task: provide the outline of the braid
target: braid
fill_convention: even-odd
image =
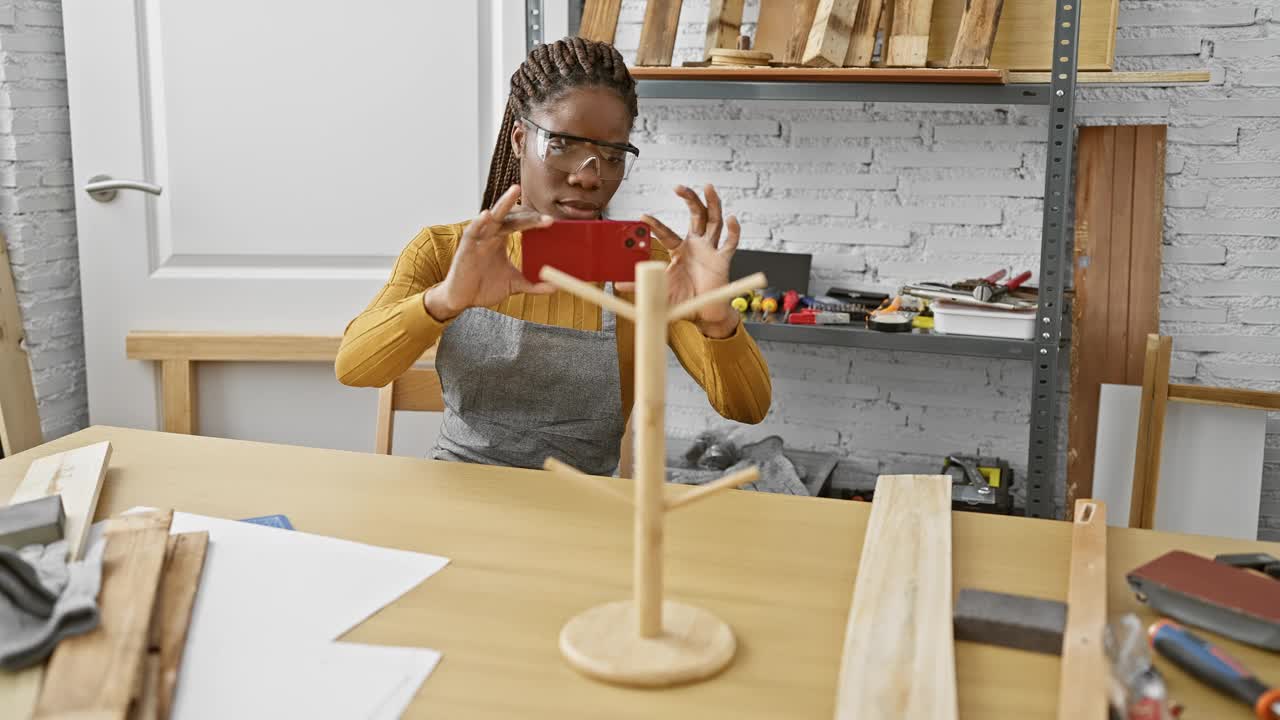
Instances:
[[[536,47],[511,77],[510,94],[494,150],[481,208],[490,208],[508,188],[520,182],[520,160],[515,153],[510,140],[515,123],[533,109],[558,98],[570,89],[595,86],[614,90],[626,104],[633,119],[638,116],[638,104],[634,82],[619,52],[611,44],[572,37]]]

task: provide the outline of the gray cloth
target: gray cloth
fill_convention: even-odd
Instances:
[[[99,619],[96,601],[100,588],[104,542],[100,539],[91,546],[82,561],[66,563],[67,552],[64,540],[45,546],[30,546],[21,550],[21,560],[29,565],[28,571],[22,571],[22,583],[30,590],[30,582],[33,575],[44,589],[44,594],[57,597],[46,613],[30,612],[31,596],[20,599],[0,591],[0,669],[14,671],[35,665],[45,660],[63,638],[85,633],[97,627]]]
[[[439,438],[431,456],[435,459],[538,469],[549,456],[589,474],[608,475],[617,468],[624,429],[616,339],[612,314],[604,313],[602,331],[585,331],[523,321],[485,308],[469,308],[450,324],[441,338],[435,362],[441,382],[445,407]]]
[[[24,612],[44,619],[51,615],[59,592],[65,584],[65,578],[52,578],[50,583],[43,581],[36,567],[56,564],[56,556],[46,551],[45,546],[34,545],[24,548],[22,552],[6,546],[0,546],[0,594],[7,598],[12,604]],[[49,548],[60,548],[64,559],[66,553],[64,540],[49,544]],[[52,558],[55,562],[49,562],[46,558]]]
[[[742,448],[743,459],[723,472],[689,469],[675,469],[670,472],[670,481],[685,484],[702,484],[756,465],[760,473],[760,480],[740,486],[740,489],[783,494],[802,495],[806,496],[810,494],[796,466],[782,453],[782,441],[778,438],[768,438],[762,442]]]

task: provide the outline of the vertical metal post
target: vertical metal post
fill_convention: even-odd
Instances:
[[[1054,517],[1054,483],[1057,465],[1058,435],[1057,411],[1060,352],[1064,315],[1063,292],[1072,268],[1068,263],[1067,234],[1072,224],[1069,214],[1075,134],[1074,105],[1078,51],[1080,0],[1055,0],[1054,40],[1050,91],[1039,292],[1040,303],[1036,326],[1036,353],[1033,361],[1032,396],[1026,508],[1027,517]]]
[[[544,23],[543,0],[525,0],[526,28],[526,52],[531,52],[535,46],[543,44],[544,40]]]

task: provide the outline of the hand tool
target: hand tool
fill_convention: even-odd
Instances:
[[[788,290],[783,296],[783,309],[784,313],[783,322],[787,322],[791,314],[798,306],[800,302],[800,296],[798,292],[794,290]]]
[[[751,297],[749,306],[753,317],[758,317],[761,311],[763,297],[757,293],[753,293]]]
[[[1277,720],[1280,716],[1280,689],[1269,687],[1237,661],[1221,650],[1172,621],[1162,620],[1150,625],[1149,636],[1152,647],[1163,656],[1188,673],[1217,690],[1252,707],[1259,720]]]
[[[1016,289],[1029,280],[1032,274],[1029,269],[1006,282],[1002,287],[986,283],[985,280],[974,288],[973,293],[974,298],[982,302],[996,302],[1009,292]]]
[[[1171,702],[1164,677],[1153,663],[1145,629],[1137,615],[1130,611],[1108,624],[1103,635],[1103,642],[1110,664],[1110,673],[1112,680],[1111,707],[1116,715],[1127,720],[1172,720],[1180,714],[1181,706]]]
[[[966,588],[961,588],[957,596],[953,615],[954,639],[1007,647],[1052,655],[1060,655],[1067,610],[1066,604],[1058,601]]]
[[[1280,560],[1266,553],[1243,553],[1239,554],[1219,554],[1214,557],[1214,562],[1225,564],[1233,567],[1257,570],[1262,570],[1267,566],[1280,561]]]
[[[953,481],[952,491],[953,509],[980,512],[1007,514],[1012,510],[1012,498],[1010,491],[1012,471],[1007,462],[1000,459],[953,454],[946,457],[941,473],[950,476]]]
[[[781,293],[775,288],[765,288],[761,293],[761,309],[763,312],[763,319],[767,322],[770,315],[778,310],[779,305],[781,298]]]
[[[750,306],[750,295],[745,295],[734,298],[731,302],[731,306],[740,313],[745,315],[748,311]]]
[[[819,311],[808,309],[793,312],[787,320],[788,324],[805,325],[817,325],[850,324],[850,318],[849,313]]]
[[[64,535],[65,513],[60,495],[54,494],[0,508],[0,544],[17,549],[31,544],[45,545],[62,539]]]
[[[1128,573],[1126,579],[1141,601],[1148,603],[1153,610],[1188,625],[1200,627],[1242,643],[1280,651],[1280,584],[1262,574],[1234,567],[1183,551],[1171,551]]]
[[[972,292],[975,298],[986,302],[993,293],[996,287],[996,283],[1008,273],[1005,269],[1001,269],[988,276],[980,279],[975,282]]]

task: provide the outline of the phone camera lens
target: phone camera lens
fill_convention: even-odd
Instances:
[[[628,238],[625,242],[625,247],[630,248],[634,247],[635,243],[636,242],[632,239]]]
[[[647,229],[643,227],[638,227],[635,231],[635,236],[642,238],[647,235]]]

